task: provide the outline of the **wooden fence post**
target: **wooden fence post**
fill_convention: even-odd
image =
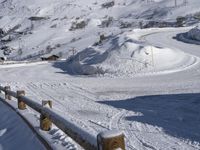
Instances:
[[[125,146],[124,135],[122,132],[114,130],[110,130],[112,131],[107,131],[99,133],[97,136],[97,138],[98,150],[117,150],[115,149],[125,150]]]
[[[26,109],[26,105],[20,98],[20,96],[25,96],[25,91],[21,90],[23,91],[17,91],[17,95],[18,105],[18,109],[22,110]]]
[[[42,113],[40,116],[40,128],[45,131],[49,131],[51,129],[52,125],[52,122],[48,119],[50,118],[45,117]],[[52,108],[52,101],[42,101],[42,105],[43,107],[47,107]]]
[[[11,96],[9,95],[7,91],[11,90],[10,86],[5,86],[5,99],[7,100],[11,100]]]

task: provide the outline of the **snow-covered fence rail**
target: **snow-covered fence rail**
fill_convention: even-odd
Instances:
[[[9,86],[4,87],[0,86],[0,93],[2,90],[5,94],[5,100],[11,100],[11,96],[17,99],[18,101],[18,109],[25,110],[27,105],[36,111],[41,114],[40,122],[40,125],[41,129],[45,130],[49,130],[51,126],[51,122],[55,124],[55,125],[69,136],[76,142],[85,149],[88,150],[114,150],[118,149],[125,150],[124,134],[122,132],[116,131],[106,131],[98,134],[97,136],[90,133],[83,129],[78,125],[74,124],[69,120],[59,115],[53,110],[42,105],[32,100],[25,96],[25,91],[21,91],[13,92]],[[44,125],[48,127],[42,128],[41,124],[46,124]]]

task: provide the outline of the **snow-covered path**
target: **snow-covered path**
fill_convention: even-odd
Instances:
[[[97,133],[102,130],[113,129],[123,130],[126,134],[127,146],[130,149],[160,149],[164,150],[171,149],[186,150],[191,149],[200,149],[200,137],[199,132],[200,128],[199,124],[200,120],[199,116],[200,112],[199,108],[200,88],[200,65],[198,61],[191,66],[183,70],[171,73],[153,73],[136,76],[131,78],[125,77],[121,78],[72,76],[65,73],[63,69],[65,62],[61,61],[55,63],[50,63],[33,65],[29,65],[22,67],[4,68],[0,69],[0,81],[3,85],[8,84],[12,86],[13,90],[18,89],[25,89],[28,96],[35,100],[40,100],[49,99],[53,100],[54,108],[62,115],[66,117],[70,117],[74,122],[78,122],[84,128],[90,132]],[[188,44],[184,44],[184,46],[179,47],[179,42],[171,38],[175,33],[167,31],[165,32],[148,35],[145,39],[150,43],[157,46],[174,48],[183,50],[186,52],[190,51],[194,55],[199,56],[196,46]],[[157,43],[158,39],[163,42]],[[165,41],[170,41],[169,43]]]

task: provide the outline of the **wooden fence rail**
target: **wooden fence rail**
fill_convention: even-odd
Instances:
[[[124,134],[122,132],[116,131],[108,131],[102,132],[100,133],[96,136],[86,131],[79,126],[73,123],[69,120],[63,117],[56,113],[53,109],[45,107],[42,105],[32,100],[25,96],[25,92],[21,91],[13,92],[9,86],[4,87],[0,86],[0,93],[2,90],[5,94],[5,99],[7,100],[11,100],[11,96],[18,99],[18,109],[22,109],[20,110],[26,109],[26,105],[27,105],[42,115],[40,116],[44,118],[39,121],[44,121],[44,119],[48,122],[48,120],[54,124],[60,129],[73,139],[76,142],[85,149],[88,150],[114,150],[118,149],[125,150]],[[41,128],[41,124],[40,122],[40,126]],[[48,126],[49,128],[52,126]]]

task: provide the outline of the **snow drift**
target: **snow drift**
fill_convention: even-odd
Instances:
[[[199,24],[195,27],[193,27],[193,28],[186,32],[177,34],[176,39],[184,42],[187,43],[195,44],[200,45],[200,24]]]
[[[125,33],[121,35],[115,37],[111,37],[107,40],[106,40],[101,44],[97,46],[87,48],[81,52],[78,53],[74,56],[69,58],[66,64],[66,69],[69,74],[87,75],[102,74],[106,75],[125,76],[134,76],[139,73],[159,72],[163,71],[166,72],[177,71],[193,64],[196,62],[196,58],[178,50],[173,50],[168,48],[156,47],[148,45],[139,40],[141,32],[145,32],[142,30],[135,30],[130,33]]]
[[[192,40],[195,40],[200,42],[200,25],[197,26],[189,31],[187,34],[187,37]]]

